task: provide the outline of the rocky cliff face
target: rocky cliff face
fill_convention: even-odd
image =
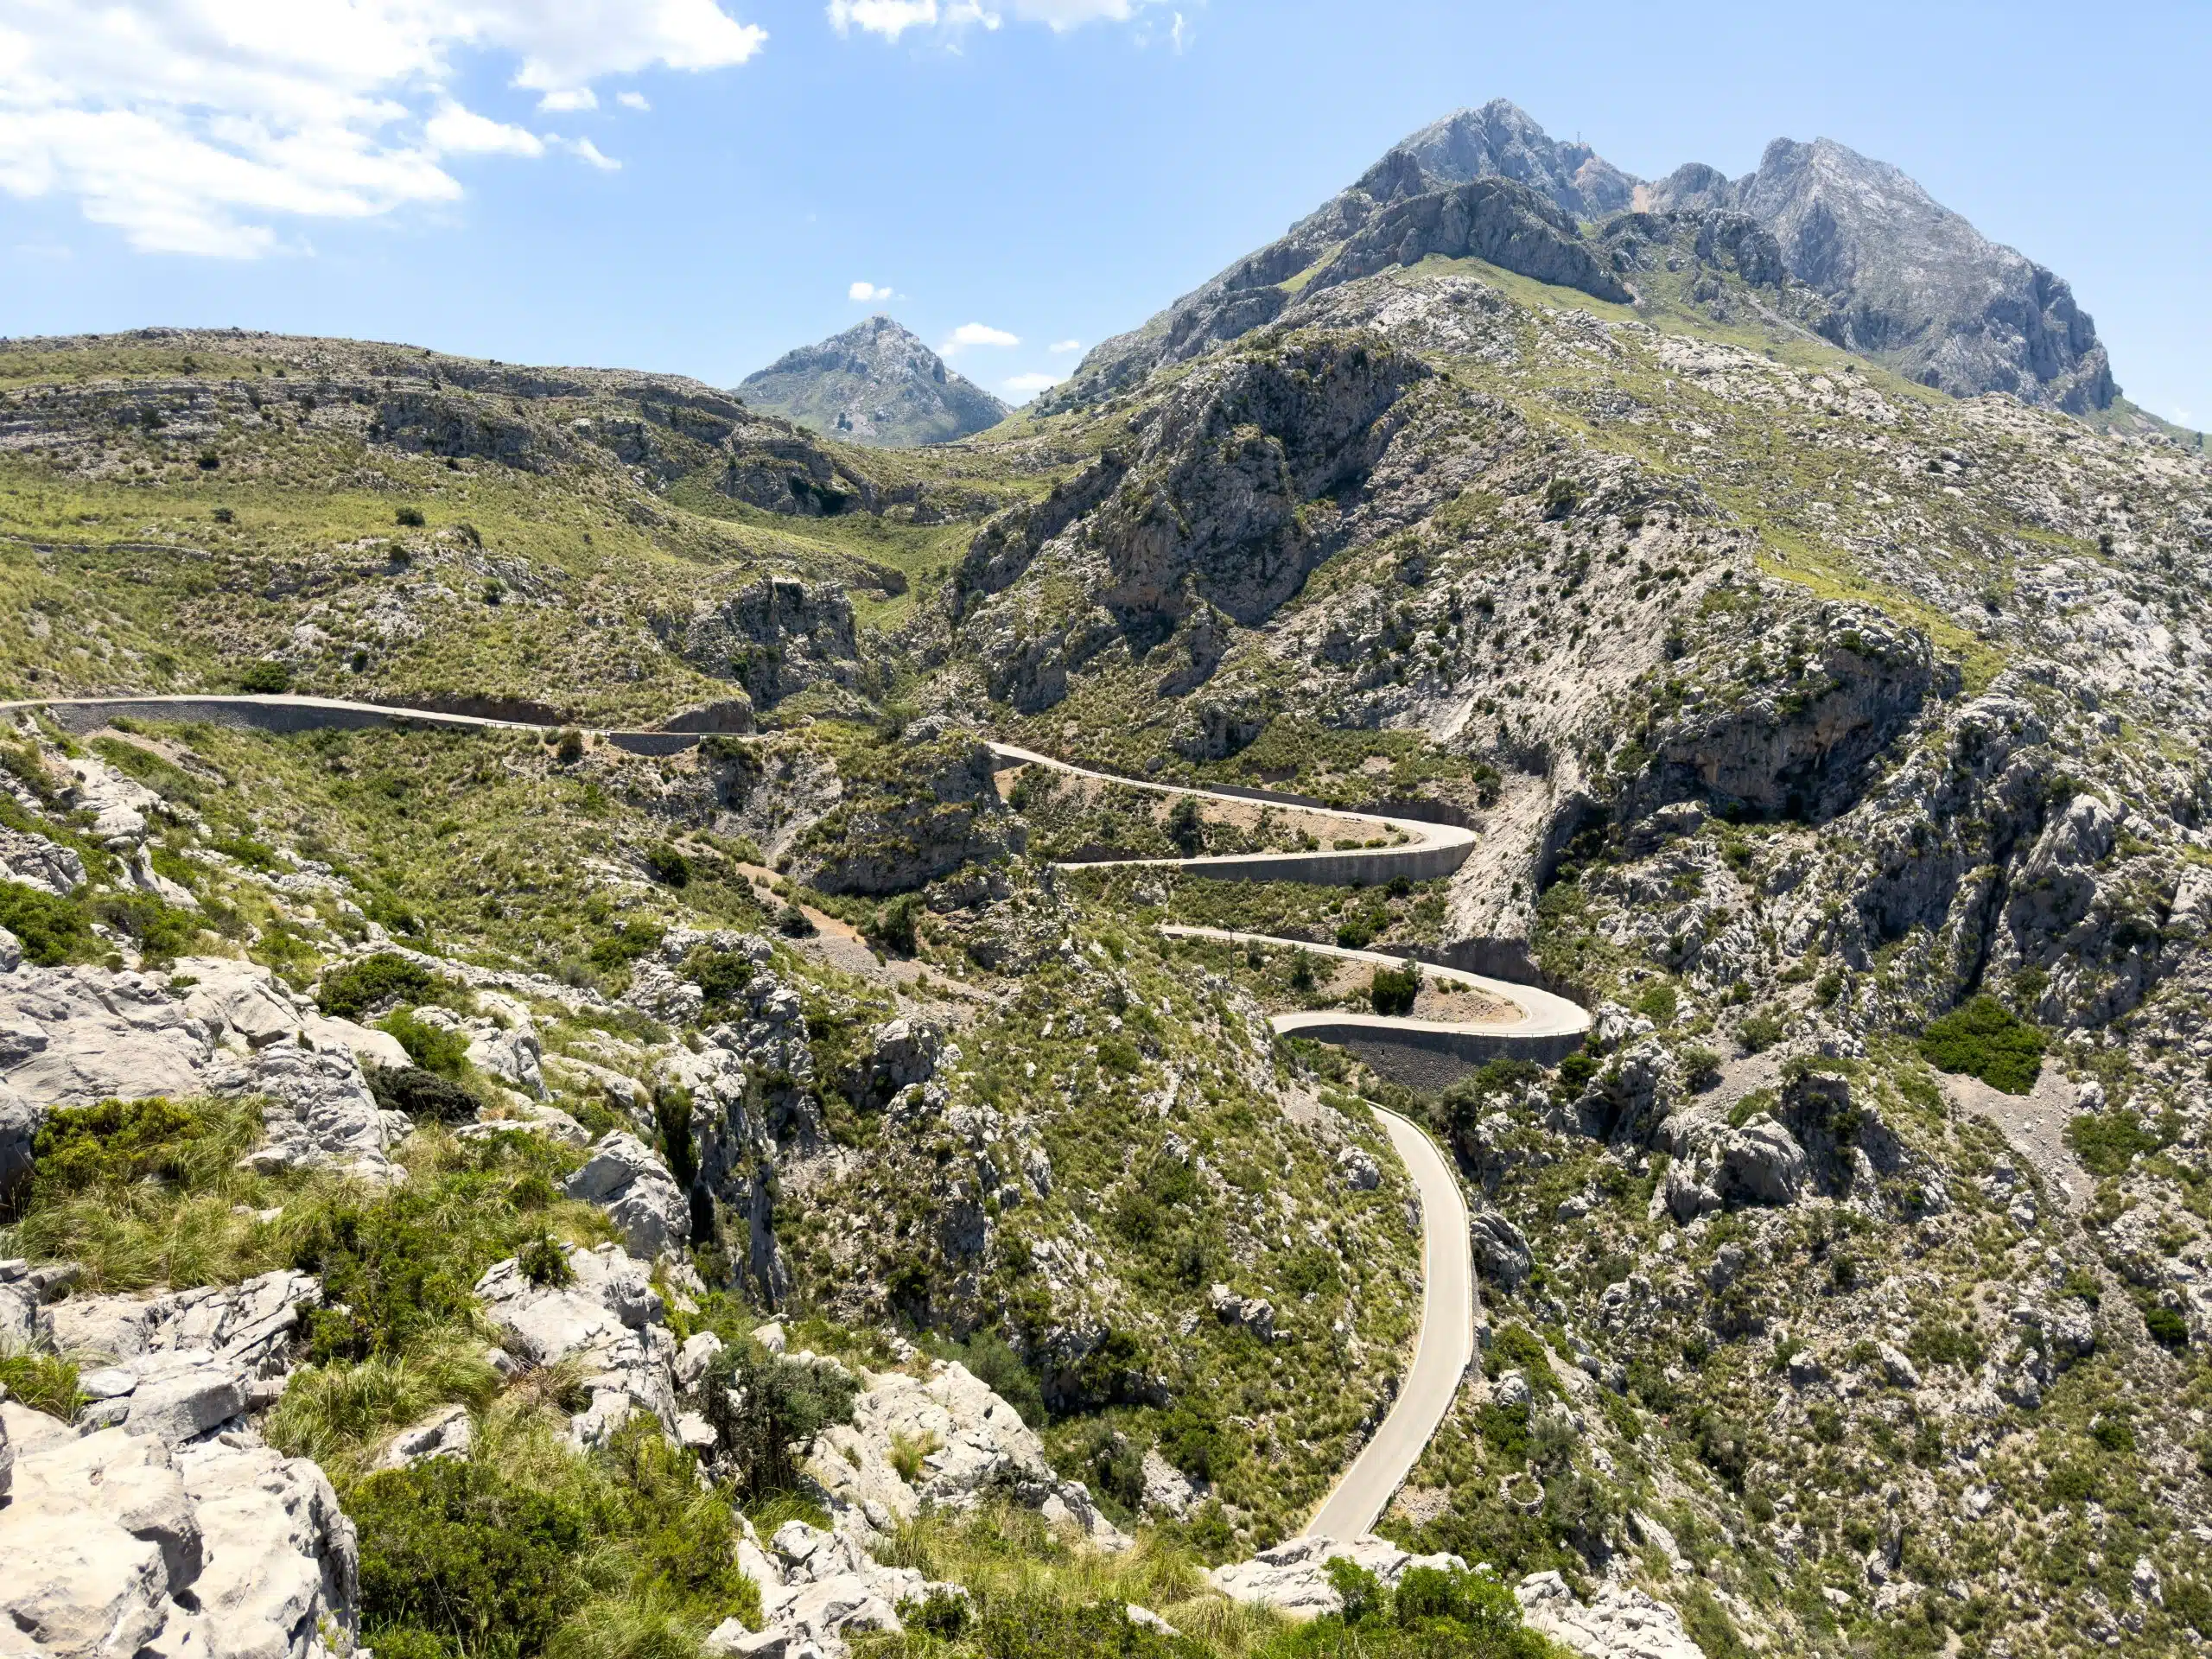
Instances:
[[[1662,210],[1721,206],[1747,213],[1776,235],[1792,274],[1827,297],[1835,308],[1821,330],[1838,345],[1891,365],[1908,377],[1961,397],[1998,390],[2079,414],[2106,409],[2118,395],[2105,351],[2065,281],[2010,248],[1992,242],[1899,170],[1824,138],[1808,144],[1779,138],[1768,147],[1756,172],[1732,181],[1695,164],[1639,191],[1638,201]]]
[[[888,316],[878,315],[816,345],[793,351],[745,380],[739,388],[749,404],[851,442],[893,448],[940,442],[966,436],[995,425],[1009,412],[1007,405],[950,368],[936,353]]]

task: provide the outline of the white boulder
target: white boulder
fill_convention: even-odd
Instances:
[[[1676,1611],[1631,1586],[1606,1581],[1598,1586],[1591,1602],[1583,1605],[1557,1572],[1547,1572],[1525,1578],[1514,1590],[1527,1625],[1587,1659],[1702,1659],[1702,1649],[1690,1638]]]
[[[359,1064],[348,1051],[319,1052],[287,1042],[259,1049],[245,1059],[224,1061],[211,1068],[202,1085],[212,1094],[263,1096],[265,1143],[250,1154],[249,1161],[262,1170],[334,1167],[365,1179],[387,1180],[399,1178],[388,1156],[391,1132]]]
[[[64,1656],[205,1653],[212,1659],[327,1659],[350,1650],[356,1628],[356,1536],[327,1481],[310,1461],[287,1459],[244,1434],[179,1450],[157,1439],[110,1427],[84,1436],[12,1402],[0,1402],[0,1418],[17,1453],[12,1488],[0,1516],[0,1624],[19,1644],[5,1651],[60,1659]]]
[[[673,1369],[677,1345],[664,1325],[662,1300],[648,1283],[645,1266],[613,1244],[593,1250],[574,1248],[566,1255],[573,1282],[564,1287],[534,1285],[512,1258],[496,1264],[481,1277],[474,1291],[500,1332],[507,1351],[531,1367],[567,1362],[576,1363],[592,1398],[588,1408],[571,1419],[571,1435],[582,1444],[594,1444],[639,1408],[650,1412],[673,1434],[677,1419]]]
[[[649,1260],[690,1238],[690,1215],[685,1196],[659,1157],[634,1135],[616,1130],[603,1136],[594,1147],[590,1160],[566,1180],[566,1195],[601,1206],[624,1233],[631,1254]]]
[[[1416,1556],[1374,1535],[1362,1535],[1346,1541],[1319,1535],[1294,1538],[1258,1553],[1252,1560],[1214,1569],[1208,1576],[1217,1589],[1231,1599],[1268,1606],[1294,1618],[1312,1618],[1342,1611],[1342,1599],[1328,1579],[1327,1563],[1342,1558],[1374,1573],[1384,1585],[1395,1588],[1414,1567],[1465,1572],[1465,1561],[1451,1554]]]
[[[86,874],[81,858],[76,852],[34,832],[0,827],[0,879],[33,887],[54,896],[65,897],[86,881]]]
[[[889,1529],[883,1522],[912,1518],[925,1503],[940,1510],[963,1510],[993,1498],[1009,1498],[1071,1527],[1103,1548],[1123,1548],[1129,1540],[1099,1512],[1082,1483],[1061,1480],[1046,1460],[1042,1442],[1007,1402],[957,1363],[938,1365],[926,1381],[898,1371],[869,1375],[855,1402],[853,1422],[828,1428],[817,1441],[806,1471],[822,1487],[840,1526],[869,1535]],[[893,1456],[919,1456],[918,1477],[911,1484],[894,1465]]]

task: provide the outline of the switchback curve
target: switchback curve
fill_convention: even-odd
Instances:
[[[1377,1112],[1421,1197],[1424,1263],[1423,1321],[1411,1367],[1390,1412],[1308,1523],[1305,1536],[1351,1537],[1370,1529],[1446,1414],[1472,1358],[1475,1311],[1471,1238],[1465,1198],[1450,1161],[1421,1128],[1395,1113]],[[1228,802],[1269,801],[1397,839],[1394,844],[1299,852],[1128,861],[1227,879],[1290,880],[1321,885],[1434,879],[1454,872],[1474,850],[1476,833],[1458,826],[1314,805],[1255,791],[1228,793],[1119,778],[995,741],[988,748],[1001,760],[1157,792]],[[0,717],[45,711],[71,729],[88,729],[118,716],[213,722],[280,732],[386,726],[540,731],[555,728],[532,722],[302,696],[190,694],[28,700],[0,703]],[[1579,1041],[1589,1021],[1583,1009],[1539,988],[1431,965],[1426,972],[1503,997],[1516,1008],[1513,1019],[1450,1025],[1397,1017],[1331,1012],[1273,1015],[1276,1031],[1358,1047],[1375,1038],[1443,1048],[1471,1059],[1471,1044],[1549,1058]],[[671,753],[694,746],[701,734],[668,732],[601,732],[609,741],[632,753]],[[1173,936],[1281,945],[1300,942],[1173,925],[1161,931]],[[1335,946],[1301,944],[1308,951],[1391,964],[1389,956]]]
[[[1423,1242],[1423,1312],[1412,1363],[1392,1408],[1302,1530],[1308,1538],[1350,1539],[1371,1530],[1446,1414],[1473,1360],[1476,1304],[1469,1213],[1455,1167],[1427,1132],[1406,1117],[1378,1109],[1377,1115],[1414,1185],[1420,1201]],[[1586,1010],[1551,991],[1427,964],[1423,972],[1506,1001],[1512,1016],[1454,1023],[1332,1010],[1271,1015],[1275,1032],[1362,1049],[1408,1046],[1471,1065],[1503,1053],[1553,1062],[1579,1046],[1591,1021]],[[1322,885],[1433,879],[1459,868],[1476,847],[1476,832],[1454,826],[1331,808],[1274,797],[1278,804],[1342,819],[1374,840],[1376,830],[1406,838],[1398,844],[1297,853],[1065,863],[1056,868],[1082,870],[1123,861],[1223,879],[1292,880]],[[1272,798],[1262,791],[1221,792],[1119,778],[1011,745],[990,744],[999,760],[1164,794],[1240,803]],[[1163,925],[1166,936],[1297,949],[1394,968],[1398,960],[1382,953],[1184,925]]]

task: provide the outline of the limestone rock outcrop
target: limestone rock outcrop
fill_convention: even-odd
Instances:
[[[572,1361],[577,1367],[590,1404],[571,1418],[571,1435],[580,1445],[598,1445],[638,1411],[650,1413],[672,1434],[677,1418],[674,1370],[677,1344],[665,1325],[663,1300],[649,1283],[645,1267],[613,1244],[593,1250],[574,1248],[566,1255],[568,1285],[535,1284],[513,1258],[493,1264],[474,1289],[510,1354],[531,1368]]]
[[[1689,1636],[1675,1610],[1629,1585],[1601,1583],[1587,1605],[1581,1602],[1557,1572],[1547,1572],[1525,1578],[1514,1590],[1528,1625],[1587,1659],[1701,1659],[1703,1651]]]
[[[613,1130],[594,1144],[588,1162],[569,1177],[563,1186],[568,1196],[601,1206],[624,1234],[630,1254],[649,1261],[689,1238],[690,1224],[687,1198],[659,1157],[633,1135]]]
[[[873,1538],[915,1516],[925,1505],[958,1511],[995,1499],[1020,1503],[1106,1548],[1123,1548],[1130,1541],[1098,1510],[1083,1484],[1062,1479],[1047,1463],[1042,1442],[1010,1405],[960,1363],[936,1364],[927,1380],[893,1371],[869,1375],[855,1402],[853,1421],[824,1431],[806,1467],[823,1489],[839,1527]],[[911,1482],[898,1470],[896,1459],[910,1454],[919,1457],[919,1476]]]
[[[1372,1534],[1345,1540],[1320,1536],[1299,1536],[1260,1552],[1249,1560],[1214,1568],[1207,1576],[1217,1590],[1232,1599],[1267,1606],[1294,1618],[1308,1618],[1341,1611],[1343,1599],[1327,1577],[1327,1562],[1340,1558],[1374,1573],[1385,1586],[1395,1588],[1408,1572],[1418,1567],[1446,1571],[1465,1571],[1466,1562],[1447,1553],[1418,1557]]]
[[[357,1628],[356,1537],[327,1480],[311,1461],[284,1458],[244,1433],[178,1446],[162,1437],[114,1426],[84,1435],[12,1402],[0,1401],[0,1420],[16,1462],[0,1516],[0,1616],[25,1659],[92,1659],[92,1656],[202,1652],[228,1659],[343,1659]]]

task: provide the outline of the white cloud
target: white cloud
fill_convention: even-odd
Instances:
[[[698,72],[743,63],[760,51],[766,35],[722,10],[725,0],[7,0],[0,35],[0,188],[22,198],[62,194],[143,251],[251,257],[283,246],[300,219],[357,219],[460,198],[462,186],[441,163],[453,156],[542,156],[545,141],[461,106],[451,90],[467,56],[504,60],[512,84],[554,110],[590,107],[593,80],[656,68]],[[580,142],[566,146],[597,167],[614,164]]]
[[[1007,0],[1008,9],[1018,20],[1043,22],[1056,31],[1065,31],[1098,21],[1126,22],[1133,14],[1140,0]]]
[[[425,125],[424,135],[430,149],[440,155],[506,155],[533,158],[543,155],[545,146],[541,138],[522,128],[494,121],[450,102],[440,109]]]
[[[1082,347],[1082,341],[1075,339],[1068,339],[1053,342],[1047,349],[1053,354],[1065,354],[1079,351]]]
[[[649,111],[652,106],[645,96],[634,91],[625,91],[617,94],[616,103],[625,108],[638,111]]]
[[[601,153],[589,138],[578,138],[567,142],[567,147],[574,154],[596,169],[609,172],[620,170],[621,162]]]
[[[976,322],[959,325],[938,350],[940,356],[950,357],[965,348],[980,346],[998,347],[1012,347],[1020,344],[1019,337],[1008,332]]]
[[[973,26],[993,31],[1001,26],[1002,12],[977,0],[828,0],[827,13],[831,26],[842,35],[856,29],[894,42],[909,30],[927,29],[954,35]],[[996,0],[1017,21],[1044,24],[1056,32],[1064,32],[1096,22],[1126,22],[1153,0]]]
[[[909,29],[931,28],[940,21],[937,0],[830,0],[828,14],[830,23],[841,35],[855,28],[894,41]]]
[[[543,112],[561,113],[594,110],[598,107],[597,97],[588,86],[562,88],[546,92],[538,101],[537,108]]]
[[[1011,377],[1002,383],[1003,389],[1016,397],[1017,401],[1025,401],[1061,383],[1066,378],[1039,372],[1029,372]]]
[[[849,288],[849,298],[855,302],[873,303],[887,302],[894,297],[893,289],[888,285],[879,286],[865,281],[855,281]]]

